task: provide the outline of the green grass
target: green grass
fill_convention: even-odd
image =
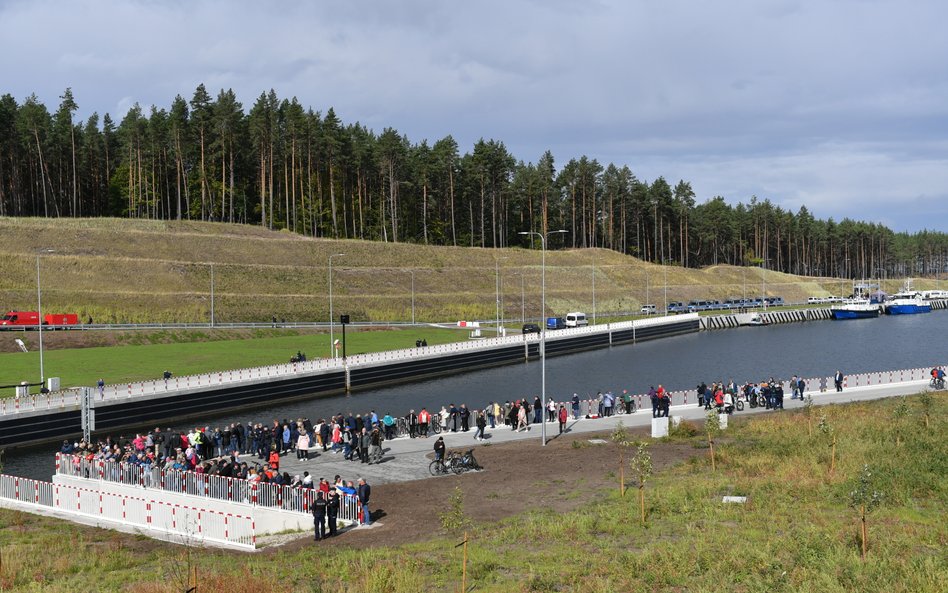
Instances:
[[[704,455],[655,475],[646,490],[647,524],[639,524],[637,490],[620,499],[615,488],[602,492],[597,501],[570,512],[554,513],[539,503],[534,511],[498,523],[484,517],[470,517],[476,525],[469,548],[468,583],[481,593],[537,592],[623,593],[629,591],[662,591],[768,593],[940,593],[948,579],[948,520],[948,447],[944,442],[948,421],[948,396],[936,394],[932,427],[925,430],[917,398],[909,398],[911,411],[905,419],[893,421],[897,399],[824,408],[837,432],[839,457],[835,474],[829,475],[827,442],[815,432],[810,437],[803,412],[736,420],[717,443],[718,472],[712,473]],[[308,547],[296,552],[241,557],[213,550],[192,553],[203,591],[258,592],[332,591],[407,593],[457,590],[461,576],[461,550],[454,546],[458,538],[444,533],[425,543],[363,550],[338,547]],[[4,560],[0,583],[5,591],[134,591],[168,593],[185,589],[175,576],[187,562],[187,551],[165,544],[146,554],[122,547],[123,536],[78,528],[61,521],[0,510],[0,544]],[[848,505],[848,495],[863,464],[870,463],[886,501],[869,518],[869,554],[866,562],[860,559],[856,514]],[[726,494],[749,496],[748,505],[723,505],[719,499]],[[530,461],[511,458],[507,471]]]
[[[165,369],[177,376],[286,363],[298,351],[304,352],[309,359],[329,358],[329,332],[281,337],[186,343],[148,344],[43,351],[45,376],[60,376],[62,386],[94,385],[101,376],[109,384],[160,378]],[[346,348],[347,355],[415,347],[416,340],[425,339],[430,346],[464,340],[468,337],[465,331],[426,327],[416,328],[364,331],[347,331]],[[39,377],[39,355],[37,351],[0,354],[0,384],[13,384],[25,380],[36,382]],[[341,340],[341,328],[337,327],[334,337]],[[5,390],[3,396],[12,396],[12,390]]]
[[[268,321],[272,315],[298,321],[328,320],[328,256],[339,252],[347,255],[333,260],[334,312],[347,312],[356,320],[409,321],[412,309],[411,274],[414,270],[415,313],[418,321],[495,318],[496,269],[500,271],[505,319],[519,318],[523,307],[530,318],[541,318],[540,251],[525,246],[501,249],[432,246],[348,240],[315,239],[248,226],[219,223],[101,219],[29,219],[0,217],[0,304],[6,310],[36,310],[36,254],[42,251],[41,266],[44,311],[73,312],[101,323],[126,322],[207,322],[210,317],[210,263],[214,263],[215,317],[220,322]],[[664,302],[665,284],[669,302],[759,295],[763,273],[768,295],[779,295],[789,302],[804,302],[807,297],[837,294],[848,285],[829,278],[809,278],[751,268],[720,265],[698,270],[655,265],[605,249],[578,249],[547,252],[547,315],[592,310],[592,274],[595,269],[597,312],[604,317],[611,312],[638,311],[642,304]],[[932,280],[918,280],[916,289],[936,288]],[[892,280],[884,287],[891,291],[898,283]]]

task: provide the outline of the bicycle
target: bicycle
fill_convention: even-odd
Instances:
[[[459,471],[454,468],[461,464],[461,455],[456,451],[454,452],[447,452],[444,458],[432,460],[429,465],[429,473],[434,476],[439,476],[446,475],[450,472],[457,474],[464,470],[463,469]]]
[[[434,434],[440,434],[442,431],[441,420],[440,415],[432,414],[429,426],[429,431]]]
[[[395,437],[402,437],[409,436],[410,434],[408,422],[405,418],[397,418],[395,428]]]
[[[937,378],[933,377],[930,381],[929,387],[938,390],[945,389],[945,378]]]
[[[436,459],[429,463],[429,473],[433,476],[440,476],[447,475],[451,471],[450,464],[450,458],[446,459]]]
[[[472,449],[462,455],[456,452],[452,454],[450,465],[451,470],[457,475],[466,471],[473,471],[483,469],[477,462]]]

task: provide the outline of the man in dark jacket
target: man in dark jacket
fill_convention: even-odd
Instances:
[[[364,478],[359,478],[358,482],[357,495],[362,508],[362,523],[369,526],[371,523],[371,512],[369,506],[371,491],[371,487],[366,482]]]
[[[325,529],[326,515],[328,502],[321,490],[317,490],[315,499],[313,503],[313,509],[315,533],[314,540],[318,541],[326,537]]]
[[[331,537],[337,535],[337,518],[339,510],[340,500],[337,490],[334,488],[330,490],[327,502],[328,528],[328,532],[327,537]]]
[[[371,445],[371,435],[366,428],[363,428],[359,440],[359,454],[361,463],[368,463],[369,457],[369,449]]]

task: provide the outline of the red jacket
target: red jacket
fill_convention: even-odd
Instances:
[[[561,407],[559,411],[559,419],[560,423],[564,423],[568,420],[568,416],[567,411],[565,407]]]

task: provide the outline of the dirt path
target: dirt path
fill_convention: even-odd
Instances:
[[[537,440],[510,442],[476,449],[477,458],[484,471],[431,479],[385,484],[373,487],[371,509],[379,525],[371,529],[352,530],[340,536],[332,545],[387,546],[422,541],[441,531],[439,513],[447,509],[455,487],[460,487],[464,495],[464,513],[480,522],[503,519],[537,507],[556,513],[576,509],[598,497],[604,487],[617,487],[617,451],[607,434],[583,433],[554,439],[544,449]],[[691,443],[655,443],[651,449],[655,470],[659,471],[697,454]],[[309,538],[289,543],[280,549],[290,549],[313,544]],[[636,438],[646,438],[649,431],[642,429],[629,431]],[[604,444],[590,444],[590,438],[608,441]]]

